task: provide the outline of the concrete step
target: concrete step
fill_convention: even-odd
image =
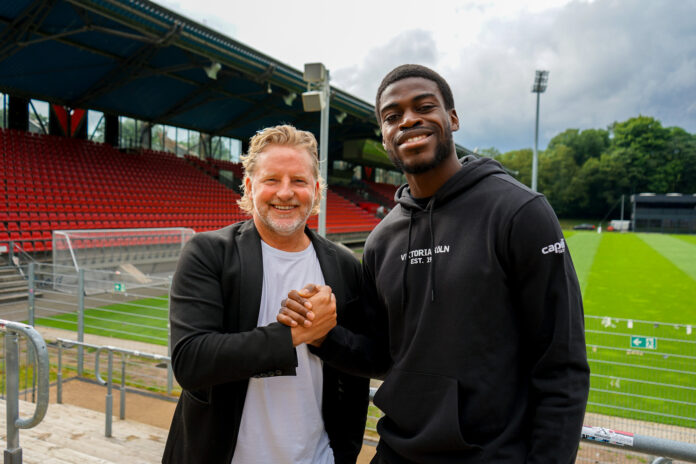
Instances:
[[[7,274],[3,275],[0,275],[0,284],[7,282],[22,281],[26,280],[20,275],[16,274]]]
[[[4,294],[0,294],[0,304],[9,303],[20,301],[28,299],[28,294],[25,290],[24,292],[8,293]],[[40,292],[35,292],[35,298],[39,298],[44,295]]]
[[[24,464],[147,464],[160,462],[168,430],[128,420],[114,419],[112,436],[108,438],[104,436],[104,413],[64,404],[50,404],[44,420],[34,428],[19,431]],[[21,417],[30,417],[34,409],[34,404],[20,400]],[[5,431],[5,401],[0,401],[0,427]]]
[[[16,282],[7,282],[0,285],[0,295],[9,293],[26,292],[28,291],[28,286],[26,281],[18,281]]]

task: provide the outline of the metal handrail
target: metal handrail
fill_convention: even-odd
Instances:
[[[105,399],[105,437],[112,437],[112,422],[113,400],[112,392],[113,380],[113,354],[117,353],[121,355],[121,375],[120,398],[120,419],[125,419],[125,405],[126,401],[125,397],[126,389],[125,383],[126,375],[126,360],[128,356],[134,356],[153,360],[163,362],[167,364],[168,372],[171,372],[171,357],[110,346],[101,346],[73,340],[58,338],[57,340],[59,351],[58,395],[57,402],[62,403],[62,375],[61,371],[62,363],[62,347],[65,345],[91,348],[96,349],[95,358],[95,378],[99,384],[107,386],[107,391]],[[108,354],[107,380],[102,379],[100,369],[100,356],[105,350]],[[171,376],[168,375],[168,392],[171,392]]]
[[[39,424],[47,412],[49,401],[49,358],[46,344],[41,335],[31,326],[16,322],[0,319],[0,329],[6,331],[5,342],[6,346],[7,384],[6,411],[7,435],[7,448],[4,452],[4,464],[22,464],[22,450],[19,444],[19,429],[29,429]],[[19,355],[18,336],[20,332],[24,334],[33,347],[32,351],[35,355],[37,370],[38,389],[36,406],[33,415],[29,418],[19,418]]]

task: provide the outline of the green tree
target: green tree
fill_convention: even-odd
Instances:
[[[546,150],[552,150],[560,146],[565,146],[572,150],[576,165],[581,166],[588,158],[599,158],[601,155],[610,145],[609,131],[601,129],[589,129],[581,131],[577,129],[568,129],[552,138]]]
[[[561,216],[568,216],[572,215],[575,209],[574,205],[576,201],[576,193],[572,188],[572,182],[579,170],[574,157],[575,153],[573,149],[565,145],[556,145],[554,148],[546,150],[539,155],[539,174],[538,181],[539,191],[545,194],[550,203],[554,208],[557,214]]]
[[[522,183],[528,186],[531,185],[531,169],[533,153],[531,149],[522,149],[507,152],[497,157],[497,160],[506,168]]]
[[[491,147],[487,148],[479,149],[478,154],[484,157],[492,158],[496,158],[501,155],[500,151],[494,147]]]

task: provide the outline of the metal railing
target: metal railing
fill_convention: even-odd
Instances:
[[[696,444],[687,443],[627,432],[622,432],[600,427],[593,427],[583,426],[581,440],[588,443],[632,452],[658,456],[652,460],[652,464],[666,464],[672,462],[672,459],[696,463]],[[370,399],[371,405],[377,390],[376,387],[370,387]],[[369,416],[368,420],[378,420],[382,415],[380,410],[379,416]],[[366,443],[374,444],[373,440],[366,440]],[[376,432],[375,428],[369,431]]]
[[[125,277],[117,272],[80,269],[77,273],[71,267],[37,263],[27,266],[27,273],[30,277],[27,282],[29,295],[27,320],[31,325],[52,327],[75,332],[77,341],[84,342],[86,333],[133,341],[129,348],[140,348],[139,343],[145,343],[166,346],[169,340],[168,319],[168,308],[169,278],[148,277],[148,282],[137,284],[124,281]],[[83,356],[82,347],[78,347],[78,371],[81,376],[83,367]],[[56,290],[55,280],[60,278],[62,290]],[[42,298],[30,298],[37,290],[42,293]],[[100,291],[87,291],[99,287]]]
[[[40,334],[32,327],[24,324],[0,319],[0,327],[5,333],[6,383],[6,413],[7,435],[7,447],[4,451],[4,464],[22,464],[22,450],[19,444],[19,430],[32,428],[42,421],[47,411],[49,400],[49,359],[46,345]],[[19,342],[18,337],[21,332],[31,344],[32,349],[28,350],[34,355],[36,364],[38,390],[34,414],[29,418],[19,418],[19,379],[20,375],[19,354]]]
[[[678,441],[696,443],[696,334],[694,325],[669,323],[610,317],[585,316],[586,327],[587,353],[591,373],[588,412],[613,417],[611,428],[624,429],[633,425],[619,422],[634,422],[640,433]]]
[[[584,441],[624,450],[629,449],[634,452],[647,454],[657,456],[652,462],[654,464],[671,462],[672,459],[677,459],[689,462],[696,462],[696,445],[692,444],[637,434],[624,432],[620,432],[600,427],[591,427],[583,426],[581,437]]]
[[[127,360],[129,356],[165,363],[167,371],[167,394],[171,394],[173,387],[173,376],[171,368],[171,359],[165,356],[120,348],[112,346],[101,346],[77,341],[57,338],[58,354],[57,397],[57,403],[62,403],[63,371],[63,349],[72,347],[89,348],[96,350],[94,374],[99,384],[107,387],[105,399],[105,437],[112,437],[113,399],[112,393],[114,380],[113,372],[114,368],[113,357],[114,353],[121,355],[120,398],[119,419],[125,419],[126,403],[126,386]],[[100,365],[100,357],[105,351],[108,357],[107,372],[107,380],[102,379]]]

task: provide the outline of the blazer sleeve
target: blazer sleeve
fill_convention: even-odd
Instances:
[[[170,294],[170,321],[173,371],[179,384],[187,390],[201,389],[223,383],[242,380],[257,376],[294,375],[297,364],[296,352],[293,346],[290,329],[277,323],[238,333],[230,333],[224,329],[225,312],[234,309],[238,311],[244,308],[226,308],[223,296],[222,281],[225,246],[231,246],[215,235],[203,233],[195,235],[183,249],[173,279]]]

